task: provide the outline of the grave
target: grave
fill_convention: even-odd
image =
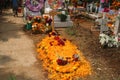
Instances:
[[[116,20],[115,25],[114,34],[116,35],[120,34],[120,18],[119,16]]]
[[[54,27],[70,27],[70,26],[73,26],[73,22],[71,21],[71,19],[70,19],[70,15],[67,15],[67,18],[66,21],[63,22],[61,22],[60,18],[57,15],[54,16]],[[46,13],[48,14],[49,12],[53,10],[56,10],[56,11],[59,10],[59,8],[61,8],[63,6],[61,5],[62,3],[61,2],[56,2],[56,4],[53,4],[51,7],[52,2],[51,4],[49,0],[48,1],[46,0],[46,2],[45,2],[45,15]],[[56,8],[55,9],[53,8],[54,5],[58,4],[59,7],[57,9]],[[61,12],[61,13],[63,13]],[[58,4],[59,3],[59,4]]]
[[[57,27],[68,27],[73,26],[73,23],[70,18],[70,15],[67,15],[67,17],[66,21],[62,22],[61,22],[59,17],[56,15],[55,14],[54,21],[54,26]]]

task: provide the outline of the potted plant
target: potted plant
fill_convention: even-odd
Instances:
[[[58,14],[59,19],[60,17],[61,22],[65,22],[67,18],[67,15],[63,14]]]
[[[61,11],[61,14],[56,15],[60,18],[61,22],[65,22],[67,18],[67,15],[65,11]]]

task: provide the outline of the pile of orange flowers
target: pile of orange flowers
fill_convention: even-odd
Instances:
[[[54,80],[71,80],[75,79],[79,77],[84,77],[91,74],[91,68],[90,64],[85,58],[82,54],[83,53],[79,51],[75,45],[70,42],[71,41],[64,39],[66,38],[63,38],[56,33],[54,32],[51,33],[39,43],[37,45],[38,58],[43,61],[43,65],[46,70],[48,71],[48,75],[49,79]]]

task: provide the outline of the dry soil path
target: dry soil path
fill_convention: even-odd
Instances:
[[[13,17],[11,9],[4,11],[3,15],[0,15],[0,80],[9,80],[13,77],[17,79],[15,80],[46,80],[44,76],[45,73],[43,71],[39,63],[36,58],[35,47],[33,41],[26,35],[22,29],[22,28],[24,24],[21,14],[19,14],[19,17]]]

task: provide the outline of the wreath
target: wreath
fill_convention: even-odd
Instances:
[[[41,10],[43,6],[44,2],[44,0],[34,0],[37,1],[38,4],[33,5],[33,3],[31,3],[31,0],[26,0],[25,4],[26,6],[30,11],[37,12]]]

